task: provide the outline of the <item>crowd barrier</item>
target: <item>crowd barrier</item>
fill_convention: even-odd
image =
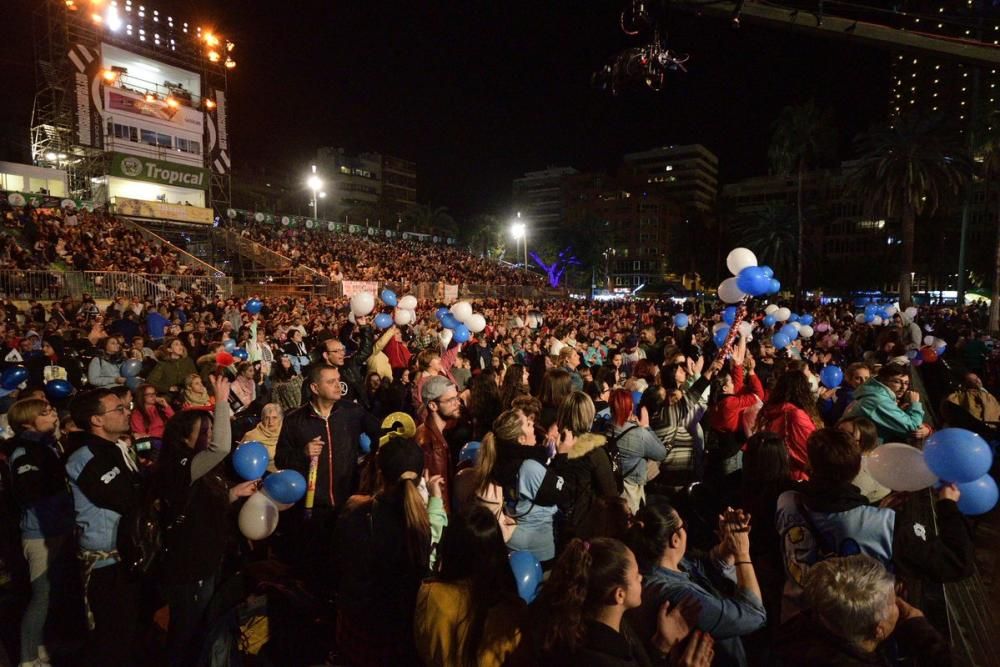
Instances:
[[[79,300],[85,294],[97,299],[110,299],[123,294],[137,298],[154,300],[172,297],[180,293],[189,294],[196,291],[209,295],[222,294],[227,296],[233,293],[233,279],[225,276],[193,276],[173,274],[142,274],[112,271],[50,271],[42,270],[28,271],[5,269],[0,271],[0,296],[12,299],[56,300],[68,296]]]

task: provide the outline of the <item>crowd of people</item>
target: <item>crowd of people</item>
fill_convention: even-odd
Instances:
[[[327,276],[335,283],[345,280],[376,281],[398,285],[429,283],[545,286],[544,278],[538,274],[470,255],[464,248],[420,241],[303,229],[253,223],[237,226],[242,235]]]
[[[929,400],[942,418],[992,437],[1000,407],[983,309],[934,307],[875,326],[858,321],[852,304],[811,305],[815,334],[776,351],[757,312],[754,330],[721,356],[711,334],[721,315],[700,301],[683,304],[690,324],[674,326],[675,302],[477,301],[488,327],[461,345],[443,334],[436,302],[419,303],[414,323],[377,330],[373,315],[350,316],[347,299],[273,298],[252,315],[241,301],[193,294],[154,304],[122,295],[108,304],[66,298],[49,305],[4,303],[3,369],[25,368],[20,384],[0,391],[3,436],[0,578],[0,664],[143,665],[271,664],[396,665],[880,665],[904,656],[918,664],[949,665],[949,644],[907,597],[900,581],[956,582],[974,573],[973,532],[957,508],[960,491],[949,483],[934,491],[935,531],[919,513],[921,494],[890,493],[867,473],[866,458],[885,442],[920,444],[931,432]],[[234,474],[232,451],[251,440],[269,451],[269,470],[316,471],[314,497],[284,510],[272,537],[251,541],[239,533],[238,511],[261,487]],[[281,237],[321,266],[346,257],[302,233]],[[159,527],[157,557],[134,558],[134,536],[152,521]],[[385,260],[363,241],[352,239],[346,274]],[[914,365],[927,331],[946,343],[945,360]],[[824,366],[844,367],[845,384],[830,390],[819,383]],[[417,427],[414,437],[392,436],[406,420],[395,413],[410,415]],[[412,260],[426,270],[436,262],[414,250]],[[398,250],[385,250],[405,277]]]

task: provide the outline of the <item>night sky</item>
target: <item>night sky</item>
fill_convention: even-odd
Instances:
[[[617,20],[625,1],[416,3],[332,0],[166,0],[146,5],[192,23],[210,26],[238,43],[233,57],[239,62],[230,83],[230,127],[234,163],[249,157],[305,171],[316,145],[341,145],[351,150],[376,150],[418,162],[418,198],[424,203],[448,207],[457,215],[508,211],[511,178],[552,165],[591,169],[614,168],[624,153],[666,144],[703,143],[719,156],[722,183],[765,172],[771,123],[782,107],[812,98],[834,110],[847,158],[850,137],[886,116],[889,53],[850,42],[806,37],[746,23],[737,31],[724,20],[673,13],[666,22],[669,48],[691,54],[687,72],[672,75],[664,92],[611,96],[590,87],[591,74],[623,47],[639,44],[622,33]],[[33,0],[4,0],[0,16],[9,27],[0,43],[0,66],[4,72],[5,103],[0,106],[0,158],[27,157],[27,132],[34,89],[30,30],[10,30],[9,25],[27,25]]]

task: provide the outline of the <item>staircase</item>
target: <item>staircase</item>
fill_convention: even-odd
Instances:
[[[328,277],[312,268],[296,263],[290,258],[248,238],[242,236],[237,232],[229,229],[217,228],[213,230],[213,245],[216,265],[225,266],[249,291],[264,284],[276,288],[281,285],[293,291],[304,290],[311,292],[328,287],[330,282]]]

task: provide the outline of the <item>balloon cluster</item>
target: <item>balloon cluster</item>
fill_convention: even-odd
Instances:
[[[452,305],[450,309],[441,306],[434,314],[444,328],[441,334],[441,344],[446,346],[453,340],[461,344],[466,342],[470,339],[472,334],[484,331],[486,327],[486,319],[482,314],[474,312],[471,304],[466,301],[459,301]]]
[[[415,324],[417,320],[415,310],[417,306],[417,298],[411,295],[407,295],[400,298],[392,291],[385,288],[379,295],[385,306],[394,309],[392,313],[386,312],[381,312],[375,316],[374,321],[376,328],[383,330],[390,328],[394,324],[398,326],[402,326]],[[368,315],[374,308],[374,297],[370,294],[355,294],[351,301],[351,315],[357,317]]]
[[[974,432],[958,428],[947,428],[933,434],[926,439],[923,451],[904,443],[888,443],[877,448],[866,458],[865,465],[874,479],[884,486],[895,491],[917,491],[942,482],[956,484],[960,492],[958,508],[965,515],[980,515],[992,509],[1000,496],[996,482],[989,474],[993,459],[992,452],[987,442]]]
[[[774,278],[773,270],[766,266],[758,266],[758,261],[753,252],[745,248],[736,248],[729,253],[726,261],[727,267],[734,276],[723,280],[718,289],[718,296],[724,303],[736,303],[748,296],[758,297],[778,293],[781,288],[780,282]]]
[[[238,524],[242,534],[250,540],[261,540],[271,535],[277,526],[279,512],[290,507],[306,494],[306,479],[296,470],[281,470],[268,475],[263,479],[262,490],[251,495],[240,510]],[[260,480],[267,471],[269,456],[266,446],[258,441],[251,441],[239,445],[233,455],[233,467],[237,474],[246,481]]]

